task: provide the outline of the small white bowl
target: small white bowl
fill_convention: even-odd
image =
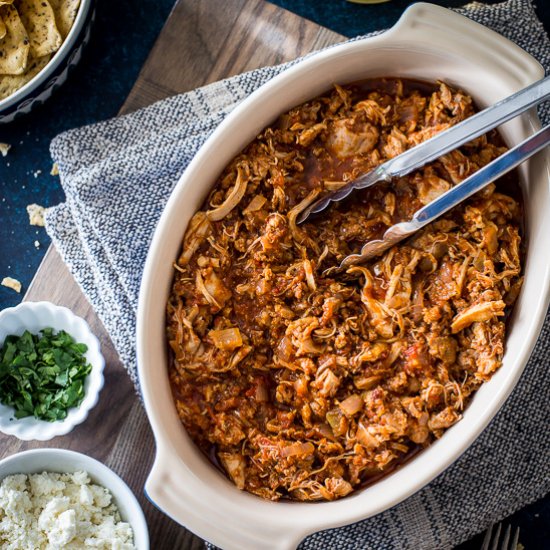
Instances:
[[[130,524],[134,534],[134,546],[139,550],[149,550],[149,538],[146,520],[140,505],[132,491],[120,477],[102,463],[86,455],[74,451],[52,448],[30,450],[12,455],[0,461],[0,481],[7,476],[15,474],[29,474],[46,472],[67,473],[72,473],[76,471],[84,471],[88,473],[91,481],[106,488],[111,492],[114,502],[120,513],[122,520]]]
[[[15,419],[13,407],[0,404],[0,431],[9,435],[13,435],[22,440],[36,440],[45,441],[57,436],[65,435],[87,418],[89,412],[97,403],[100,391],[104,383],[103,373],[105,362],[100,350],[99,340],[93,335],[89,326],[82,318],[76,316],[68,308],[57,306],[48,302],[25,302],[15,307],[6,309],[0,312],[0,348],[8,335],[22,335],[25,330],[37,335],[41,329],[52,327],[55,331],[66,330],[77,342],[86,344],[88,349],[85,355],[87,362],[92,365],[92,369],[84,384],[85,396],[80,406],[69,409],[67,417],[61,421],[50,422],[37,419],[31,416],[20,419]]]

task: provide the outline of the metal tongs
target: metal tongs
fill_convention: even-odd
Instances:
[[[463,144],[472,140],[545,100],[550,96],[550,76],[549,76],[485,109],[451,128],[395,157],[347,184],[335,192],[328,193],[305,209],[298,218],[298,223],[302,223],[311,215],[322,212],[333,202],[340,201],[349,196],[352,191],[369,187],[379,182],[389,181],[393,178],[403,176],[453,150]],[[353,254],[344,258],[339,267],[330,268],[330,271],[344,269],[352,265],[364,262],[380,254],[395,244],[408,237],[484,187],[531,157],[550,143],[550,126],[547,126],[479,170],[416,212],[411,220],[393,225],[387,229],[381,239],[369,241],[362,248],[360,254]]]

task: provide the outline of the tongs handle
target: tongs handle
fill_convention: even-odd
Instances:
[[[309,215],[321,212],[332,202],[344,200],[353,190],[369,187],[380,181],[388,181],[395,177],[403,176],[417,169],[498,126],[510,120],[531,107],[540,103],[550,96],[550,75],[504,99],[448,129],[427,140],[382,164],[372,171],[365,174],[350,182],[338,190],[327,194],[311,205],[299,217],[297,222],[302,223]]]
[[[421,227],[433,221],[498,178],[515,168],[545,147],[550,143],[550,125],[543,128],[522,142],[476,172],[463,181],[417,211],[413,217],[412,221],[418,221]]]
[[[468,142],[486,133],[490,130],[514,118],[531,107],[545,100],[550,94],[550,76],[549,76],[496,103],[432,138],[408,150],[386,163],[385,172],[391,177],[398,177],[403,176],[417,169]]]
[[[341,263],[339,267],[331,269],[341,270],[356,264],[362,263],[378,255],[404,239],[410,236],[486,186],[525,161],[548,145],[550,141],[550,125],[545,127],[476,172],[417,211],[410,221],[402,222],[388,228],[381,239],[369,241],[363,247],[360,253],[347,256]]]

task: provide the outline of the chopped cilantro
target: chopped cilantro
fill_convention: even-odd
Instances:
[[[16,419],[31,416],[48,421],[63,420],[67,415],[68,409],[79,406],[84,397],[84,382],[93,367],[85,360],[86,345],[75,341],[73,337],[64,331],[55,332],[50,328],[45,328],[38,336],[26,331],[21,336],[9,335],[0,348],[0,403],[14,407]]]

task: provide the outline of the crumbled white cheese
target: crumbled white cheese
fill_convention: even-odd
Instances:
[[[31,225],[40,226],[45,226],[44,218],[44,214],[45,208],[37,204],[31,204],[27,205],[26,209],[29,216],[29,221]]]
[[[20,281],[14,278],[10,277],[4,277],[1,282],[1,285],[12,289],[19,293],[21,292],[21,290],[22,286]]]
[[[86,506],[89,506],[93,504],[93,495],[89,487],[83,484],[80,488],[80,492],[79,497],[80,503]]]
[[[0,143],[0,154],[4,157],[6,157],[10,148],[11,148],[11,145],[6,143]]]
[[[45,472],[41,474],[26,475],[22,474],[8,476],[0,483],[0,548],[7,550],[74,550],[84,548],[96,548],[102,550],[134,550],[133,532],[129,523],[123,522],[108,490],[90,482],[88,475],[84,472],[62,474]]]

